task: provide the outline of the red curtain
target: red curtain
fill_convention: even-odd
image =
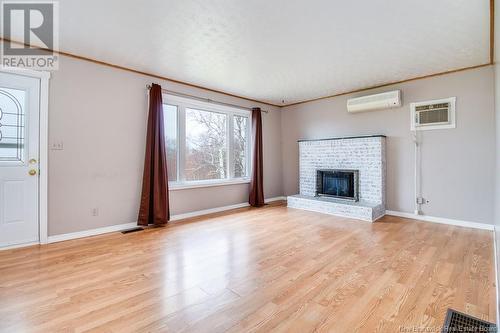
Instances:
[[[153,84],[149,92],[149,111],[146,142],[146,151],[143,176],[142,192],[138,220],[138,225],[142,225],[147,226],[148,224],[161,225],[167,223],[170,218],[167,167],[166,150],[162,96],[162,90],[160,85]]]
[[[250,188],[249,202],[250,206],[259,207],[264,205],[263,182],[263,156],[262,133],[262,129],[261,108],[252,108],[252,137],[253,155],[252,172]]]

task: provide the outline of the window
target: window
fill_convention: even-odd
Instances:
[[[0,161],[19,162],[23,162],[25,157],[24,145],[25,139],[25,125],[24,102],[27,94],[24,91],[15,89],[2,88],[0,91]]]
[[[228,156],[227,119],[228,115],[219,113],[188,108],[186,111],[186,149],[185,176],[186,180],[194,180],[223,179],[228,178],[228,166],[227,168]]]
[[[164,125],[166,145],[167,151],[167,155],[168,177],[169,181],[175,181],[177,178],[177,173],[178,165],[177,161],[178,153],[178,138],[177,140],[178,133],[177,129],[178,125],[177,118],[178,110],[177,106],[169,105],[163,105],[164,117]]]
[[[233,128],[234,134],[234,173],[235,177],[243,177],[248,175],[248,151],[249,147],[248,136],[249,130],[248,121],[248,117],[236,115],[233,118],[234,123]]]
[[[164,95],[164,107],[165,137],[167,149],[168,177],[172,189],[176,188],[238,182],[248,182],[250,161],[249,144],[250,130],[249,111],[168,95]]]

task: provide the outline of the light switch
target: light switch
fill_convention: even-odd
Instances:
[[[62,141],[53,141],[50,146],[50,149],[53,150],[62,150],[64,149],[64,145]]]

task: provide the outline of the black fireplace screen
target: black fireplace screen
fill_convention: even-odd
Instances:
[[[334,169],[332,170],[317,170],[316,195],[319,196],[327,196],[357,201],[359,200],[358,191],[358,180],[359,170],[354,170]]]

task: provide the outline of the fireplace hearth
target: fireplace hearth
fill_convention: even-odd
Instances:
[[[306,140],[299,141],[299,193],[287,197],[287,207],[307,210],[349,218],[373,222],[385,214],[386,138],[382,135],[372,135],[368,136]]]
[[[324,196],[338,199],[354,201],[359,201],[359,170],[333,169],[321,169],[316,171],[317,176],[316,179],[316,196]]]

